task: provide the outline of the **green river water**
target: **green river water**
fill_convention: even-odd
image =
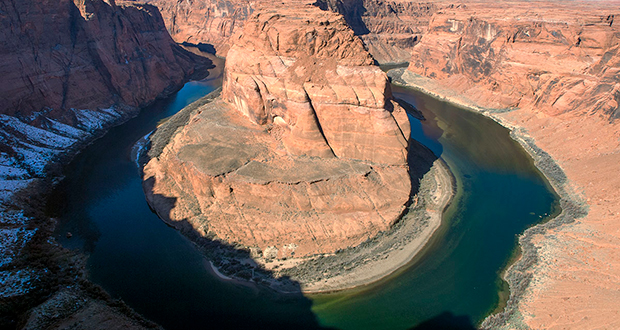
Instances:
[[[394,274],[372,285],[339,293],[307,296],[278,294],[256,286],[220,280],[206,267],[204,258],[192,244],[175,230],[165,225],[149,208],[144,198],[138,170],[130,157],[133,144],[154,129],[159,121],[174,114],[188,104],[215,89],[218,82],[201,81],[189,83],[169,99],[157,101],[132,120],[114,129],[83,151],[65,170],[66,178],[53,193],[50,214],[61,219],[57,239],[67,248],[78,249],[88,254],[88,270],[90,279],[146,317],[169,329],[311,329],[324,327],[342,329],[390,329],[435,328],[439,325],[448,325],[453,328],[471,329],[499,305],[499,293],[506,288],[499,275],[516,248],[516,236],[557,210],[557,197],[525,151],[509,137],[508,131],[489,119],[410,90],[394,88],[394,95],[413,105],[423,113],[427,120],[421,122],[411,117],[412,137],[428,147],[449,165],[457,180],[457,195],[445,213],[442,225],[420,256]],[[70,240],[63,236],[68,230],[74,235]]]

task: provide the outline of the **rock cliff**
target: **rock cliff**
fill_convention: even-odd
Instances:
[[[4,201],[13,191],[30,183],[32,178],[44,177],[49,163],[90,138],[104,127],[135,114],[138,108],[180,87],[182,83],[198,70],[204,75],[211,64],[209,60],[197,57],[177,46],[167,33],[162,19],[156,7],[130,3],[98,0],[64,1],[8,1],[0,4],[0,20],[5,32],[0,37],[0,73],[3,77],[0,86],[0,177],[3,182],[0,195]]]
[[[557,114],[569,111],[603,114],[611,119],[619,116],[620,84],[618,79],[620,70],[618,54],[620,31],[613,23],[613,13],[611,8],[592,7],[581,10],[579,6],[542,2],[534,12],[527,3],[513,3],[509,10],[505,5],[489,3],[474,3],[442,10],[434,15],[428,32],[414,49],[409,71],[431,78],[468,97],[472,101],[484,107],[495,108],[532,108],[550,114]]]
[[[329,10],[342,14],[356,35],[360,36],[370,52],[379,63],[400,63],[409,61],[411,49],[427,29],[432,14],[443,6],[434,3],[424,2],[359,0],[319,0],[314,4],[324,10]],[[187,42],[194,44],[211,44],[218,55],[225,57],[230,47],[230,37],[240,30],[251,13],[260,5],[261,1],[187,0],[183,1],[161,0],[146,0],[150,3],[160,8],[169,31],[175,40],[180,43]],[[285,6],[293,1],[288,0],[281,3]]]
[[[176,130],[164,124],[151,137],[150,161],[144,167],[145,189],[149,202],[163,218],[178,227],[218,240],[252,249],[259,259],[301,257],[332,252],[356,245],[391,227],[401,216],[409,199],[411,184],[406,161],[409,124],[406,114],[392,99],[387,78],[340,15],[298,2],[285,10],[257,10],[234,40],[228,55],[222,97],[181,116],[189,116],[187,124]]]
[[[210,0],[186,0],[182,1],[170,0],[145,0],[151,4],[157,6],[161,11],[170,35],[179,43],[185,42],[197,45],[207,44],[213,47],[213,52],[220,56],[226,56],[230,45],[229,40],[243,25],[255,8],[257,1],[244,0],[234,1]]]
[[[620,124],[617,119],[620,112],[620,65],[618,54],[620,35],[616,20],[620,6],[618,1],[591,2],[520,1],[502,2],[468,1],[463,5],[437,11],[431,20],[429,31],[414,48],[409,68],[400,79],[412,85],[457,103],[477,109],[512,129],[512,136],[531,153],[537,165],[547,176],[561,197],[562,214],[546,223],[530,229],[520,238],[523,256],[505,275],[511,286],[511,295],[505,310],[488,318],[481,326],[488,329],[549,328],[576,329],[619,326],[614,308],[619,304],[620,244],[618,215],[620,211],[620,176]]]
[[[193,74],[205,75],[212,62],[189,53],[176,45],[167,32],[158,9],[153,6],[109,0],[9,0],[0,2],[0,76],[0,219],[0,306],[0,328],[15,328],[18,320],[27,328],[72,327],[120,327],[135,328],[156,327],[138,317],[124,305],[115,303],[100,290],[93,296],[94,285],[87,281],[80,257],[61,248],[52,238],[55,222],[44,214],[45,202],[42,196],[60,173],[59,159],[66,159],[109,127],[133,116],[143,106],[178,89]],[[34,306],[42,303],[38,309],[32,310]]]
[[[383,64],[394,63],[404,63],[410,60],[412,48],[427,31],[432,15],[443,7],[455,5],[438,2],[395,1],[359,0],[317,0],[316,5],[325,10],[330,10],[342,14],[350,26],[366,45],[369,51],[378,62]]]

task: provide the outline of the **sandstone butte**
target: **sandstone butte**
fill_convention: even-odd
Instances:
[[[546,224],[528,232],[522,240],[525,258],[508,272],[513,291],[506,312],[488,319],[484,326],[496,328],[503,324],[505,328],[568,329],[619,328],[620,280],[620,127],[620,31],[615,20],[620,9],[619,2],[469,2],[436,12],[430,21],[427,33],[413,49],[413,56],[403,80],[439,96],[482,111],[513,130],[517,139],[525,143],[562,198],[563,214]],[[552,157],[564,172],[552,172],[540,149]]]
[[[257,10],[249,17],[241,31],[233,39],[228,54],[221,97],[200,108],[173,135],[159,154],[155,153],[144,167],[144,185],[148,201],[163,219],[181,229],[232,245],[250,249],[258,261],[323,254],[354,246],[388,229],[401,217],[410,198],[411,185],[407,162],[407,151],[410,126],[405,111],[393,101],[387,76],[377,67],[361,41],[346,24],[343,16],[297,1],[282,8]],[[168,128],[164,126],[154,132],[150,140],[156,143]]]

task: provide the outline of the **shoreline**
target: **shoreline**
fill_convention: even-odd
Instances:
[[[413,196],[414,204],[410,206],[407,212],[391,229],[360,245],[346,249],[338,253],[274,262],[279,265],[290,263],[289,267],[276,272],[272,269],[264,268],[265,264],[258,260],[254,260],[262,269],[256,268],[256,275],[250,279],[239,278],[223,270],[214,263],[222,251],[209,253],[205,247],[187,235],[183,230],[162,219],[168,225],[179,231],[203,253],[205,266],[220,281],[246,286],[259,283],[266,288],[273,290],[281,294],[324,294],[354,289],[373,284],[390,276],[418,257],[443,223],[443,213],[448,208],[455,196],[456,184],[454,176],[446,163],[442,159],[437,159],[421,181],[419,193]],[[334,267],[344,271],[336,276],[316,281],[304,281],[304,278],[322,277],[324,270]],[[261,278],[261,269],[273,272],[270,279]],[[282,277],[291,278],[282,283],[278,279]],[[295,282],[299,285],[291,286],[290,281]],[[242,263],[244,258],[239,259],[232,257]],[[322,268],[315,268],[318,263]],[[361,259],[363,264],[357,266]]]
[[[518,238],[521,256],[502,270],[502,279],[509,284],[509,297],[502,311],[488,315],[479,326],[484,329],[494,329],[506,326],[510,323],[525,326],[522,316],[519,310],[519,304],[530,285],[533,275],[529,272],[536,264],[540,260],[537,249],[532,241],[535,235],[544,233],[553,228],[572,222],[588,214],[588,206],[583,197],[574,192],[569,186],[570,182],[564,172],[553,158],[546,152],[537,146],[534,139],[528,135],[525,129],[517,125],[511,124],[496,115],[512,111],[517,109],[493,109],[481,107],[464,96],[456,93],[428,78],[413,74],[405,69],[394,69],[387,72],[393,84],[416,90],[469,111],[481,114],[493,120],[509,130],[511,138],[520,144],[532,158],[537,169],[544,175],[551,187],[559,197],[561,212],[554,217],[543,219],[543,222],[526,229]]]
[[[431,240],[443,222],[443,213],[452,201],[455,195],[455,179],[447,164],[443,160],[437,159],[421,181],[420,191],[412,197],[416,199],[414,203],[403,217],[393,228],[372,240],[376,247],[359,246],[351,248],[353,254],[357,254],[357,258],[361,257],[368,258],[372,255],[376,260],[356,266],[343,274],[326,279],[302,284],[302,293],[319,294],[348,290],[373,284],[393,274],[415,259]],[[343,257],[335,254],[335,258]]]

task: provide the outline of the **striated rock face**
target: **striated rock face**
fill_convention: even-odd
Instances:
[[[303,11],[316,21],[297,22],[300,17],[282,16],[281,11],[264,11],[254,16],[248,21],[229,52],[223,87],[223,98],[233,104],[252,121],[258,124],[275,123],[282,131],[282,142],[290,154],[311,156],[349,158],[388,164],[406,164],[407,141],[403,132],[408,133],[409,127],[404,110],[391,100],[390,86],[385,74],[373,64],[373,59],[340,15],[308,7]],[[402,119],[401,126],[394,118]]]
[[[620,71],[618,54],[620,35],[616,22],[620,5],[618,1],[578,2],[525,1],[504,3],[469,3],[464,7],[438,12],[434,16],[428,33],[415,48],[409,68],[400,79],[461,104],[486,107],[483,112],[513,130],[513,136],[526,146],[561,197],[562,214],[550,221],[530,229],[520,239],[525,256],[508,271],[506,277],[511,283],[511,296],[505,311],[487,318],[481,327],[490,329],[547,328],[578,329],[604,327],[618,327],[617,309],[620,299],[620,220],[620,176],[620,124],[618,120],[620,103]]]
[[[416,45],[423,34],[427,32],[429,23],[432,15],[443,7],[455,5],[430,2],[404,1],[351,0],[317,0],[316,5],[325,10],[330,10],[342,14],[355,33],[362,39],[375,59],[380,63],[404,63],[410,60],[412,47]]]
[[[534,12],[528,3],[516,3],[508,8],[500,4],[474,3],[442,10],[434,15],[428,32],[414,49],[409,71],[434,79],[456,91],[465,95],[474,102],[489,108],[534,108],[549,114],[557,114],[569,111],[577,111],[581,113],[598,113],[611,118],[619,117],[620,85],[620,70],[618,52],[620,40],[620,31],[613,23],[613,9],[604,5],[592,6],[565,5],[542,2]]]
[[[3,183],[0,192],[0,200],[4,200],[14,191],[29,184],[32,178],[44,177],[49,162],[90,138],[104,127],[136,113],[138,108],[176,89],[197,69],[205,74],[211,62],[187,52],[175,44],[168,34],[156,6],[99,0],[63,1],[5,1],[0,4],[0,22],[4,29],[0,39],[0,112],[0,179]]]
[[[27,116],[41,110],[106,108],[119,103],[135,107],[149,103],[163,92],[175,89],[194,71],[198,60],[174,44],[166,31],[157,8],[152,6],[101,0],[65,0],[61,1],[20,1],[13,4],[6,2],[0,5],[4,14],[0,18],[5,31],[0,38],[0,72],[3,77],[0,87],[2,102],[0,112],[4,114]]]
[[[329,10],[342,14],[356,35],[360,36],[375,59],[381,63],[400,63],[409,61],[411,49],[427,29],[429,20],[434,12],[442,6],[433,3],[421,2],[361,0],[319,0],[314,4],[324,10]],[[253,11],[260,6],[260,1],[239,0],[235,1],[207,0],[187,0],[183,1],[161,0],[147,0],[147,2],[160,8],[169,31],[175,40],[180,43],[187,42],[195,44],[212,44],[218,55],[225,57],[230,47],[230,37],[240,30]],[[281,3],[284,8],[294,1],[287,0]]]
[[[406,162],[409,125],[405,112],[392,101],[387,78],[376,66],[361,42],[345,24],[342,16],[308,5],[297,4],[286,10],[261,10],[253,14],[229,51],[222,97],[181,116],[189,116],[188,123],[169,136],[172,127],[162,126],[151,137],[150,161],[144,167],[145,189],[149,202],[164,219],[185,230],[253,249],[263,259],[309,256],[355,246],[388,228],[400,218],[409,199],[411,185]]]
[[[254,9],[257,1],[241,0],[232,1],[212,0],[186,0],[182,1],[170,0],[146,0],[146,2],[158,7],[161,11],[170,35],[179,43],[206,44],[212,45],[217,55],[225,56],[230,46],[229,40],[242,26]]]
[[[59,159],[64,160],[111,126],[136,115],[141,106],[176,90],[194,73],[204,75],[211,62],[186,52],[171,39],[156,7],[110,0],[0,0],[0,117],[0,266],[1,300],[0,328],[46,329],[51,328],[120,328],[142,329],[155,326],[143,320],[123,304],[114,303],[102,293],[93,295],[93,285],[87,281],[81,257],[60,247],[53,238],[55,222],[44,214],[45,194],[60,173]]]

